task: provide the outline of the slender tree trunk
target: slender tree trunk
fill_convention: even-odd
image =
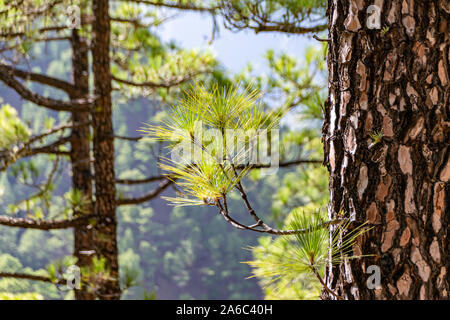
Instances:
[[[99,259],[105,259],[108,273],[108,277],[104,278],[98,289],[98,298],[103,299],[119,299],[121,292],[119,278],[118,253],[116,234],[117,225],[116,212],[116,198],[114,160],[114,149],[112,115],[110,60],[109,52],[110,44],[110,31],[109,0],[97,0],[92,2],[94,19],[92,28],[93,34],[92,59],[93,59],[94,93],[97,97],[95,109],[92,114],[94,136],[93,140],[95,181],[95,211],[98,216],[94,231],[97,237],[96,248],[96,254]]]
[[[329,287],[346,299],[449,299],[449,293],[449,191],[450,168],[449,151],[449,88],[450,3],[446,0],[329,0],[328,8],[330,41],[328,61],[329,73],[329,98],[325,107],[325,120],[323,130],[325,159],[330,175],[330,192],[329,217],[333,218],[342,211],[357,222],[368,221],[374,228],[359,240],[354,249],[356,254],[371,254],[375,256],[351,261],[333,268],[327,268],[326,281]],[[375,3],[381,10],[381,29],[368,29],[366,9]],[[371,265],[379,266],[381,274],[381,283],[377,289],[369,289],[366,282],[372,273],[366,273]],[[382,132],[383,136],[379,142],[370,137],[375,132]],[[335,299],[324,292],[324,298]]]
[[[84,199],[84,205],[82,210],[74,215],[90,214],[93,213],[92,195],[92,177],[90,159],[90,126],[77,127],[72,130],[71,151],[72,175],[72,185],[73,189],[81,191]],[[80,92],[80,96],[71,96],[70,99],[86,98],[89,94],[89,74],[88,47],[85,39],[79,37],[77,29],[72,31],[72,46],[73,56],[72,60],[73,70],[73,82]],[[82,269],[90,268],[92,264],[92,256],[94,248],[94,236],[92,228],[88,228],[85,226],[76,226],[74,229],[74,256],[77,257],[77,265]],[[89,284],[83,282],[80,290],[75,290],[75,299],[80,300],[91,300],[95,298],[95,295],[89,291]],[[90,119],[89,112],[81,112],[77,111],[72,113],[72,123],[87,123]]]

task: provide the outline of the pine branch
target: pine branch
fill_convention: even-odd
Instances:
[[[228,210],[227,205],[224,206],[223,207],[219,199],[216,204],[219,210],[219,212],[224,218],[230,224],[238,229],[270,234],[277,235],[288,235],[303,234],[311,232],[318,229],[324,228],[328,228],[329,226],[338,224],[342,223],[342,220],[333,220],[325,222],[307,229],[289,230],[280,230],[270,227],[266,224],[253,212],[253,216],[257,222],[256,224],[249,226],[240,223],[234,219],[230,216]],[[226,196],[223,196],[224,204],[226,204]],[[264,229],[256,229],[261,226]]]
[[[59,26],[53,26],[45,27],[38,29],[38,34],[42,34],[46,32],[57,32],[71,29],[67,26],[65,25],[61,25]],[[5,39],[18,37],[25,36],[27,32],[4,32],[0,33],[0,38],[4,38]],[[33,39],[28,39],[31,40]]]
[[[60,125],[52,128],[41,134],[32,137],[25,143],[29,145],[44,138],[48,136],[59,132],[68,129],[72,129],[86,126],[90,124],[90,122],[81,122],[83,123],[78,123],[70,124],[72,123]]]
[[[328,287],[325,282],[320,275],[317,269],[313,266],[311,266],[311,269],[314,274],[321,284],[326,291],[332,295],[338,299],[336,300],[343,300],[343,298],[335,293],[335,292]]]
[[[53,167],[48,175],[46,182],[44,184],[36,186],[37,185],[30,185],[33,187],[37,188],[38,192],[30,196],[25,199],[20,200],[14,203],[14,206],[18,206],[23,203],[31,200],[32,199],[42,198],[50,189],[50,187],[57,172],[60,160],[58,155],[53,163]],[[45,199],[44,200],[46,203],[47,207],[49,207],[49,201]]]
[[[286,8],[287,12],[282,15],[274,13],[266,12],[265,0],[253,0],[245,4],[245,10],[240,6],[228,1],[223,1],[221,7],[221,12],[225,19],[225,27],[229,29],[241,30],[246,29],[250,29],[255,31],[255,33],[264,32],[277,32],[293,34],[300,34],[317,33],[327,29],[328,25],[324,23],[311,26],[315,21],[310,21],[311,12],[302,10],[301,4],[296,8],[297,12],[291,12]],[[302,22],[310,26],[301,26]]]
[[[131,137],[115,135],[113,137],[116,139],[131,141],[138,141],[144,138],[145,137]]]
[[[143,196],[139,197],[124,199],[118,199],[117,201],[117,205],[130,205],[143,203],[155,198],[156,197],[165,190],[171,185],[172,185],[174,181],[169,179],[166,179],[166,180],[160,183],[158,187],[147,194]]]
[[[129,0],[126,2],[130,2],[149,5],[160,7],[165,7],[169,8],[185,10],[189,11],[206,12],[213,13],[220,8],[220,6],[206,7],[201,6],[197,6],[193,4],[187,3],[180,1],[163,1],[153,0],[155,1],[147,0]],[[117,0],[120,1],[126,1],[124,0]]]
[[[174,77],[170,79],[160,82],[149,81],[141,82],[137,82],[119,78],[115,76],[111,76],[113,80],[120,83],[136,87],[157,88],[170,88],[179,85],[192,79],[201,74],[207,71],[197,71],[199,72],[195,72],[182,76]]]
[[[33,39],[33,42],[43,42],[60,41],[70,41],[71,39],[71,37],[65,36],[57,36],[53,37],[46,37]]]
[[[156,25],[154,24],[156,23],[150,23],[146,24],[142,23],[140,19],[136,18],[137,19],[130,19],[118,17],[111,17],[111,21],[118,23],[131,24],[135,29],[142,28],[148,28]]]
[[[80,99],[68,101],[62,101],[44,97],[32,91],[27,88],[21,83],[15,79],[11,71],[4,65],[0,63],[0,80],[8,86],[13,89],[24,99],[34,103],[39,106],[48,108],[49,109],[57,111],[90,111],[94,104],[94,100],[92,98],[88,99]]]
[[[47,145],[42,146],[33,148],[29,148],[25,147],[23,149],[19,149],[23,152],[20,155],[20,157],[27,157],[32,156],[38,154],[45,154],[66,155],[70,155],[70,151],[61,151],[58,147],[63,145],[71,141],[72,137],[65,137]]]
[[[0,172],[6,170],[11,161],[15,162],[14,161],[19,158],[28,157],[39,154],[50,154],[67,156],[70,155],[70,151],[63,151],[59,150],[59,147],[71,141],[72,137],[65,137],[58,140],[47,145],[32,148],[30,142],[27,142],[17,149],[0,151],[0,158],[3,162],[3,164],[0,168]]]
[[[297,165],[306,164],[322,164],[321,160],[310,159],[312,160],[304,159],[299,159],[297,160],[288,161],[284,162],[280,162],[277,167],[283,168]],[[253,164],[255,165],[251,165],[251,169],[271,168],[273,166],[270,164]],[[235,167],[238,169],[242,169],[246,167],[248,167],[244,165],[239,165]]]
[[[0,215],[0,224],[5,226],[22,228],[42,230],[49,231],[47,230],[61,229],[65,229],[81,225],[87,224],[89,223],[88,219],[93,217],[93,215],[86,215],[71,219],[57,220],[46,220],[48,221],[40,220],[36,220],[28,218],[16,218]]]
[[[142,179],[116,179],[116,183],[118,184],[133,185],[150,183],[162,180],[167,179],[167,176],[163,175],[158,175],[160,176],[152,176]]]
[[[279,230],[271,227],[266,224],[256,213],[250,204],[248,198],[240,181],[234,186],[239,192],[248,212],[251,216],[256,222],[256,224],[249,226],[242,224],[230,217],[228,209],[227,202],[226,194],[223,194],[224,207],[221,204],[220,199],[216,201],[215,205],[219,208],[219,212],[225,219],[228,222],[238,229],[256,231],[254,232],[266,233],[276,235],[287,235],[302,234],[310,232],[322,228],[327,228],[331,225],[339,224],[343,221],[339,219],[334,220],[325,222],[307,229],[291,230]],[[237,170],[234,165],[232,165],[233,171],[236,178],[238,178]],[[261,228],[263,229],[256,229]]]
[[[12,1],[6,5],[10,8],[0,11],[0,14],[8,14],[9,10],[14,9],[19,11],[20,15],[29,16],[37,16],[42,15],[47,13],[51,10],[57,5],[63,3],[63,0],[54,0],[56,1],[45,3],[44,1],[44,5],[40,6],[37,5],[37,6],[31,9],[27,10],[28,9],[25,3],[25,7],[22,1],[15,3],[10,3],[14,1]]]
[[[150,176],[146,178],[140,179],[116,179],[116,183],[118,184],[133,185],[150,183],[158,181],[163,180],[168,177],[165,175],[159,175],[157,176]],[[320,164],[323,162],[319,160],[307,160],[299,159],[301,160],[296,160],[284,162],[279,163],[279,167],[282,168],[303,164]],[[251,169],[256,169],[269,168],[272,166],[269,164],[256,164],[251,166]],[[140,137],[133,138],[114,136],[119,139],[131,140],[133,141],[141,139]],[[244,165],[239,165],[235,167],[240,170],[248,167]]]
[[[29,80],[43,84],[49,86],[62,90],[69,94],[77,94],[79,90],[72,84],[63,80],[62,80],[45,75],[41,74],[22,70],[6,65],[1,65],[4,71],[10,73],[10,74],[25,80]]]
[[[50,277],[37,275],[28,274],[20,273],[16,273],[0,272],[0,278],[13,278],[18,279],[29,280],[47,282],[55,284],[66,284],[66,280],[64,279],[51,279]]]
[[[248,28],[252,29],[256,32],[254,33],[265,32],[276,32],[294,34],[302,34],[315,33],[323,31],[327,29],[328,25],[325,24],[309,28],[307,27],[302,27],[291,25],[281,25],[283,24],[275,25],[270,25],[260,24],[257,26],[249,26]]]

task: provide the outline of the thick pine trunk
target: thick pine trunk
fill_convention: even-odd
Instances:
[[[358,222],[368,221],[374,228],[358,241],[354,253],[375,255],[326,269],[326,281],[328,286],[347,299],[449,299],[449,244],[448,240],[450,172],[449,147],[450,39],[450,3],[446,0],[329,0],[328,8],[330,45],[328,59],[329,75],[329,98],[325,107],[325,120],[323,131],[325,159],[330,175],[330,193],[329,215],[332,219],[341,211]],[[374,4],[381,8],[381,27],[389,28],[371,30],[366,27],[367,8]],[[369,265],[379,266],[381,273],[381,283],[379,289],[369,289],[366,282],[370,274],[366,274]],[[375,144],[369,135],[381,131],[383,135],[381,141]],[[325,294],[325,298],[334,299]]]
[[[71,151],[72,177],[72,185],[73,189],[81,191],[85,202],[82,212],[76,212],[75,215],[93,214],[92,193],[92,178],[90,158],[90,125],[76,127],[72,130]],[[72,32],[72,48],[73,56],[72,60],[73,70],[73,82],[79,92],[77,96],[70,96],[71,99],[86,98],[89,94],[89,75],[88,46],[84,38],[79,37],[77,29]],[[92,229],[85,226],[76,226],[74,229],[74,255],[77,259],[77,265],[81,268],[85,270],[91,267],[95,236]],[[80,300],[91,300],[95,298],[95,294],[89,291],[89,283],[84,283],[84,277],[80,290],[75,290],[75,299]],[[72,120],[74,124],[85,123],[89,122],[90,118],[89,112],[82,112],[76,111],[72,113]]]
[[[116,235],[117,231],[115,174],[114,163],[114,146],[112,116],[111,87],[110,60],[109,52],[110,44],[110,28],[109,5],[108,0],[95,0],[93,4],[93,10],[94,20],[92,28],[93,34],[92,57],[93,61],[94,93],[97,97],[95,109],[92,114],[94,137],[93,141],[95,182],[95,212],[97,216],[97,222],[94,228],[96,239],[96,256],[101,259],[105,259],[107,268],[108,276],[103,278],[98,287],[97,296],[101,299],[119,299],[121,292],[119,278],[118,253]]]

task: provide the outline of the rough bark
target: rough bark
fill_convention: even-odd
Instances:
[[[72,188],[81,191],[84,199],[84,206],[79,215],[89,214],[93,214],[92,193],[92,177],[90,159],[90,126],[72,128],[71,138]],[[80,37],[77,30],[73,30],[71,42],[73,55],[72,59],[73,71],[73,82],[77,89],[77,96],[71,96],[71,99],[85,97],[89,95],[89,74],[88,47],[85,39]],[[89,268],[92,264],[92,253],[94,249],[95,236],[91,227],[82,226],[74,228],[74,255],[77,259],[77,265],[81,268]],[[85,283],[83,278],[83,282],[80,290],[75,290],[75,299],[80,300],[91,300],[95,298],[94,293],[89,290],[89,284]],[[72,123],[85,123],[90,121],[90,114],[86,112],[77,111],[72,113]]]
[[[323,131],[325,159],[330,175],[330,191],[329,218],[333,219],[342,211],[357,222],[368,221],[374,228],[359,240],[354,248],[356,254],[371,254],[375,256],[350,261],[326,270],[327,285],[346,299],[449,299],[449,241],[448,236],[449,214],[448,200],[450,187],[449,128],[450,3],[446,0],[352,0],[346,1],[330,0],[328,6],[330,44],[328,60],[329,74],[329,98],[326,104]],[[367,7],[374,4],[381,8],[381,29],[367,29]],[[370,290],[366,283],[369,276],[366,272],[369,265],[380,266],[381,286],[377,289]],[[380,130],[384,136],[375,144],[370,135]],[[325,293],[324,298],[335,299]]]
[[[110,45],[110,28],[109,5],[108,0],[97,0],[93,2],[94,19],[92,27],[93,35],[92,51],[93,65],[92,69],[94,77],[94,92],[97,98],[94,112],[92,114],[94,137],[93,142],[95,181],[95,212],[98,218],[94,231],[98,240],[96,244],[95,254],[100,258],[105,259],[108,267],[108,276],[104,278],[99,286],[97,294],[100,299],[119,299],[121,292],[119,280],[118,252],[116,235],[117,231],[115,175],[114,164],[114,136],[112,120],[111,81],[109,49]]]

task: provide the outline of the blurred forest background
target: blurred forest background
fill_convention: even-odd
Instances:
[[[272,237],[235,229],[224,222],[221,216],[209,208],[187,207],[172,207],[159,197],[149,202],[131,206],[119,206],[118,221],[119,260],[121,273],[131,284],[123,294],[121,299],[301,299],[318,297],[320,289],[317,281],[304,274],[294,273],[274,283],[263,277],[265,270],[250,268],[244,261],[267,259],[266,252],[276,249]],[[322,160],[322,145],[320,139],[321,109],[326,93],[325,47],[320,43],[305,36],[290,36],[280,33],[256,34],[251,31],[233,32],[225,28],[219,17],[214,32],[211,17],[206,14],[147,6],[148,14],[155,21],[142,36],[137,30],[128,40],[131,44],[144,38],[151,50],[153,68],[161,68],[170,58],[187,64],[198,63],[207,70],[198,77],[201,81],[223,84],[251,82],[264,92],[264,102],[268,108],[289,108],[289,112],[282,122],[282,157],[284,161],[299,159]],[[52,164],[54,159],[46,155],[21,159],[0,174],[0,212],[14,214],[29,206],[34,215],[56,216],[61,208],[66,208],[72,197],[69,163],[62,157],[55,170]],[[244,181],[256,210],[264,213],[265,221],[279,228],[283,227],[293,209],[298,207],[310,213],[327,204],[327,171],[319,164],[302,164],[280,168],[277,174],[261,178],[259,170],[253,170]],[[0,269],[4,272],[18,272],[44,274],[63,257],[72,255],[73,235],[71,230],[41,231],[0,226]],[[120,87],[113,92],[114,126],[117,134],[124,137],[139,137],[143,123],[156,123],[164,117],[167,106],[176,102],[185,83],[176,90],[162,88],[149,92]],[[158,154],[165,151],[160,144],[144,139],[117,139],[115,143],[117,179],[137,179],[159,174],[156,164]],[[0,83],[1,115],[0,123],[18,118],[32,132],[39,132],[55,123],[63,123],[68,116],[41,108],[23,100],[12,90]],[[23,68],[69,80],[71,75],[71,49],[68,43],[57,41],[49,43],[41,42],[24,49],[29,57],[29,65],[22,63]],[[53,284],[0,277],[0,298],[72,299],[74,293],[61,291]],[[119,194],[139,196],[154,187],[150,185],[120,185]],[[43,198],[33,198],[37,185],[42,185],[53,170],[54,180]],[[28,87],[43,95],[61,96],[60,92],[31,82]],[[161,195],[173,195],[175,191],[170,188]],[[40,205],[45,208],[41,213],[36,210]],[[236,205],[234,212],[243,209]]]

